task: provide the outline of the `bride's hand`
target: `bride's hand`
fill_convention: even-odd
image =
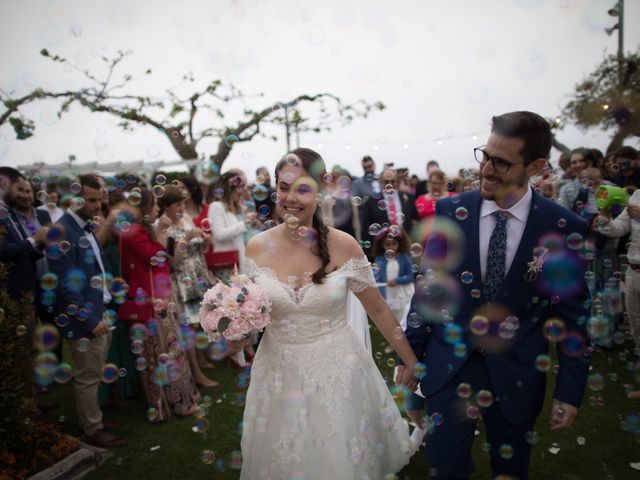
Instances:
[[[413,367],[405,367],[400,375],[401,377],[400,383],[404,385],[413,392],[417,389],[419,383],[419,379],[415,376]]]

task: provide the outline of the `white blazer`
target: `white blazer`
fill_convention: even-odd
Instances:
[[[245,251],[244,234],[247,230],[246,225],[240,215],[229,212],[221,201],[214,201],[209,205],[208,217],[210,221],[213,243],[214,252],[223,252],[227,251],[238,250],[240,263],[242,266],[245,255]]]

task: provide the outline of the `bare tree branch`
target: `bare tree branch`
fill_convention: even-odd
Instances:
[[[330,93],[308,94],[300,95],[285,103],[280,102],[259,110],[252,109],[249,104],[264,94],[247,94],[233,85],[217,79],[211,81],[204,87],[188,95],[182,95],[177,91],[196,81],[191,71],[183,75],[181,82],[165,90],[166,96],[135,95],[127,92],[116,94],[115,91],[129,87],[134,79],[152,73],[149,69],[137,77],[124,73],[120,82],[114,83],[114,78],[123,61],[131,52],[120,51],[112,58],[101,58],[108,68],[104,79],[58,55],[52,55],[44,48],[40,54],[55,62],[63,64],[80,73],[90,84],[74,92],[48,92],[37,90],[14,101],[4,94],[5,111],[0,115],[0,125],[10,120],[20,139],[33,135],[34,122],[22,116],[19,110],[23,105],[42,98],[57,98],[62,100],[58,115],[67,114],[71,105],[75,103],[94,112],[106,113],[121,119],[119,126],[127,131],[134,125],[149,125],[165,135],[178,155],[187,160],[199,158],[198,145],[203,138],[219,137],[218,148],[210,157],[220,168],[236,143],[252,141],[257,135],[266,136],[262,124],[295,126],[299,131],[315,131],[329,130],[335,124],[346,125],[359,117],[366,118],[371,110],[382,110],[386,107],[380,102],[372,103],[361,100],[345,105],[340,98]],[[304,104],[317,104],[321,113],[304,117],[301,111]],[[232,102],[244,106],[244,111],[239,115],[229,113]],[[281,114],[284,106],[292,109],[293,119],[284,119]],[[206,116],[207,128],[197,129],[198,118]],[[231,115],[239,117],[235,120],[227,119]]]

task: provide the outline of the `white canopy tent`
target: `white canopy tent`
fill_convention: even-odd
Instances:
[[[182,170],[189,171],[191,167],[196,166],[201,160],[158,160],[152,161],[144,160],[124,162],[120,161],[105,163],[92,162],[82,163],[77,163],[73,161],[69,161],[56,164],[49,164],[39,163],[20,165],[16,168],[30,177],[38,174],[44,178],[64,174],[78,175],[88,173],[98,173],[101,175],[114,175],[122,173],[133,173],[147,184],[151,184],[154,173],[161,170]]]

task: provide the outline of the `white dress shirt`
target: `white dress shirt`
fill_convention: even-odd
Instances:
[[[37,207],[38,210],[42,210],[48,212],[52,223],[57,222],[62,216],[66,212],[61,208],[52,204],[45,204]],[[54,205],[54,207],[50,209],[50,205]]]
[[[509,212],[510,216],[507,221],[506,225],[507,231],[507,245],[506,254],[505,275],[508,273],[522,238],[531,207],[532,199],[532,191],[528,187],[526,192],[520,200],[511,207],[507,209],[502,209],[493,201],[483,199],[481,204],[479,224],[479,250],[482,280],[484,281],[486,273],[488,250],[491,235],[496,224],[496,219],[492,214],[497,211],[502,211]]]
[[[101,251],[93,232],[85,232],[85,235],[88,239],[100,268],[102,272],[103,284],[103,303],[106,304],[110,303],[112,296],[109,290],[109,286],[107,284],[106,275],[106,271],[102,260]],[[74,219],[83,230],[87,224],[87,222],[76,214],[72,209],[67,210]]]

